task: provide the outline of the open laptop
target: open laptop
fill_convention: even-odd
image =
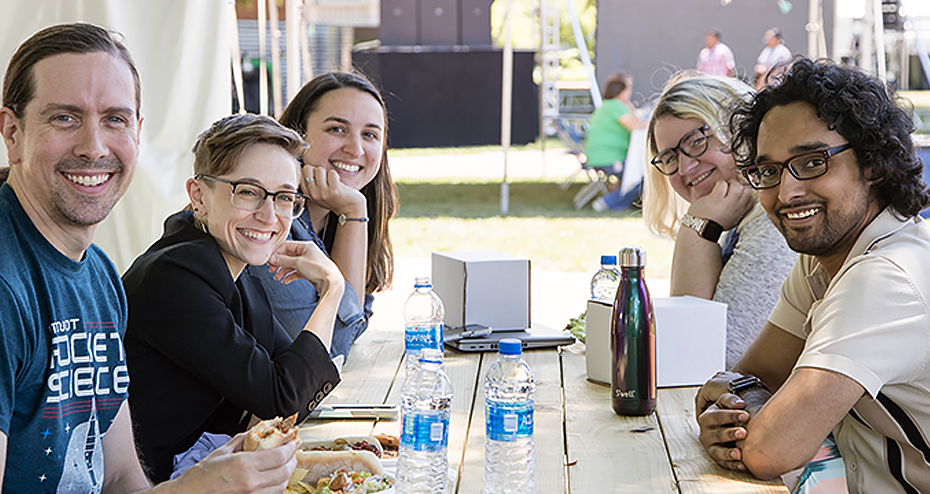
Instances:
[[[447,346],[463,352],[480,352],[497,351],[499,341],[504,338],[517,338],[522,341],[524,349],[552,348],[554,347],[573,344],[575,340],[573,336],[552,328],[534,322],[529,329],[521,330],[493,330],[485,326],[477,325],[469,325],[464,328],[445,328],[444,333],[444,341]]]

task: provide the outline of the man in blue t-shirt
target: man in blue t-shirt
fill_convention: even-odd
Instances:
[[[20,46],[9,63],[3,82],[0,128],[10,164],[8,181],[0,188],[0,342],[0,478],[5,492],[109,493],[136,492],[150,487],[136,455],[126,397],[129,381],[122,343],[128,309],[118,274],[102,250],[92,244],[96,228],[129,187],[138,159],[141,124],[139,76],[128,50],[109,31],[89,24],[63,24],[41,30]],[[244,436],[239,436],[164,489],[185,492],[281,491],[295,465],[293,444],[262,452],[240,453]]]

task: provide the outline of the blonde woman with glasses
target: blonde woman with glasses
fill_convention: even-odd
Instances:
[[[648,227],[657,234],[675,239],[671,276],[670,296],[687,295],[727,303],[727,368],[733,365],[758,333],[778,298],[779,288],[796,258],[758,203],[755,193],[738,174],[733,157],[728,150],[730,140],[728,107],[732,102],[751,97],[752,89],[736,79],[683,73],[674,76],[657,101],[647,129],[647,156],[651,156],[645,179],[643,216]]]

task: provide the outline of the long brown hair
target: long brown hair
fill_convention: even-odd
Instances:
[[[396,191],[391,177],[387,154],[387,109],[380,91],[363,75],[351,72],[328,72],[315,77],[303,87],[288,105],[278,120],[283,124],[304,136],[308,117],[319,108],[320,100],[323,95],[332,90],[344,88],[352,88],[371,95],[381,106],[385,113],[384,132],[384,143],[380,168],[371,181],[360,190],[366,198],[369,219],[368,228],[368,243],[365,293],[378,292],[390,286],[393,276],[393,250],[388,225],[397,210]]]

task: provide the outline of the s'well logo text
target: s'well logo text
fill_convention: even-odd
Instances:
[[[615,392],[615,397],[623,399],[636,399],[636,389],[624,390],[617,389]]]
[[[58,403],[73,397],[86,397],[125,393],[128,389],[129,379],[121,337],[114,322],[102,322],[86,321],[82,324],[78,318],[54,321],[49,328],[52,335],[52,354],[49,369],[53,371],[49,376],[47,385],[50,392],[46,403]]]

